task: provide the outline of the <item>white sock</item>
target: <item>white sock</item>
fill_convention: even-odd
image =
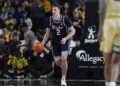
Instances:
[[[66,75],[62,75],[62,80],[65,79],[66,79]]]
[[[113,82],[113,81],[109,83],[109,86],[116,86],[116,82]]]

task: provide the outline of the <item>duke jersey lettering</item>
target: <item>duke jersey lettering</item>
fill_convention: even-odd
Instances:
[[[50,16],[49,20],[47,22],[49,23],[47,24],[48,26],[46,27],[50,28],[51,32],[51,36],[52,44],[60,44],[61,39],[67,36],[69,32],[68,28],[72,26],[72,23],[68,17],[64,16],[63,17],[61,14],[60,19],[59,21],[54,20],[53,16]]]

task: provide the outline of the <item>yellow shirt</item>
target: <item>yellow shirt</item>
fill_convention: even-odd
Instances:
[[[78,13],[81,15],[82,19],[82,24],[85,25],[85,11],[78,10]]]
[[[32,7],[34,4],[34,2],[30,2],[26,1],[23,3],[28,7]]]
[[[50,1],[46,0],[44,1],[40,1],[40,5],[45,7],[45,11],[46,13],[51,11],[51,5]]]
[[[7,34],[5,34],[6,41],[8,44],[10,40],[9,37],[9,33]]]
[[[8,60],[7,64],[10,65],[12,65],[12,67],[17,67],[15,68],[21,69],[27,66],[28,66],[28,64],[27,60],[23,57],[18,59],[16,57],[12,57],[14,58]]]
[[[9,25],[10,23],[14,24],[18,23],[17,22],[15,18],[11,18],[10,20],[8,19],[3,22],[7,25]]]
[[[107,18],[120,18],[120,0],[108,0],[107,10],[106,17]]]

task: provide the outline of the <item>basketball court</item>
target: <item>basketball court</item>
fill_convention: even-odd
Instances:
[[[62,86],[60,84],[60,80],[58,79],[31,79],[33,80],[29,79],[27,80],[25,79],[19,80],[21,79],[11,79],[13,80],[9,79],[11,80],[7,79],[2,79],[4,80],[0,80],[0,86]],[[104,81],[102,80],[69,80],[71,79],[67,80],[68,86],[105,86],[104,83]]]

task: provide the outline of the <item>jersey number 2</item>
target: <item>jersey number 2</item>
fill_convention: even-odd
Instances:
[[[60,32],[60,30],[58,29],[56,29],[57,33],[57,35],[61,35]]]

